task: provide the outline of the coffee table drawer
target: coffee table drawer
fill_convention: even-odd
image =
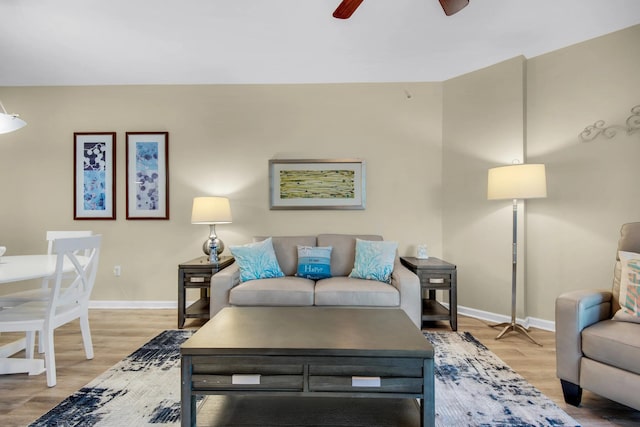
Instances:
[[[423,390],[423,378],[381,377],[373,377],[353,376],[349,377],[343,376],[309,376],[309,390],[312,392],[348,392],[377,393],[398,393],[421,394]]]
[[[343,363],[333,364],[314,364],[309,367],[309,390],[315,392],[340,392],[403,393],[420,394],[423,390],[423,359],[405,359],[401,358],[391,359],[387,358],[367,359],[345,359]]]
[[[194,390],[266,390],[289,391],[302,391],[304,382],[303,377],[304,369],[302,363],[291,363],[291,359],[275,357],[271,358],[248,356],[193,356],[192,378]]]
[[[192,377],[192,384],[193,390],[200,391],[256,391],[260,390],[279,391],[303,391],[303,375],[271,375],[249,374],[219,375],[212,375],[194,374]]]
[[[341,359],[336,359],[340,363],[332,364],[311,364],[309,367],[309,375],[330,376],[349,376],[398,377],[417,377],[422,378],[423,374],[423,361],[420,359],[389,359],[385,358],[375,359],[360,359],[355,358],[347,360]]]

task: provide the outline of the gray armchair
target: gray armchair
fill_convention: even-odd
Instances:
[[[583,388],[636,409],[640,411],[640,325],[637,318],[626,321],[613,320],[613,317],[619,309],[619,294],[621,271],[621,264],[617,251],[612,290],[584,290],[569,292],[559,296],[556,301],[556,344],[557,376],[561,381],[565,402],[576,406],[580,404]],[[640,222],[623,224],[617,250],[640,253]]]

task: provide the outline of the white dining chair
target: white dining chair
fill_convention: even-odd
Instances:
[[[1,310],[31,301],[44,301],[50,296],[49,282],[49,278],[44,278],[40,287],[6,294],[0,296],[0,310]],[[92,236],[93,232],[89,230],[57,230],[46,232],[47,248],[47,254],[52,254],[53,243],[55,239],[64,238]],[[42,336],[38,335],[38,352],[43,353],[43,345]],[[70,273],[71,276],[76,273]]]
[[[45,300],[49,297],[50,292],[48,278],[44,278],[40,287],[11,293],[2,295],[0,295],[0,310],[30,301]],[[92,231],[72,231],[46,231],[46,239],[48,242],[47,254],[52,254],[53,243],[55,239],[77,237],[84,237],[93,235]]]
[[[54,339],[54,329],[79,318],[82,338],[87,359],[92,359],[94,354],[89,324],[88,311],[89,300],[96,278],[102,235],[57,239],[53,241],[52,253],[57,255],[55,273],[51,278],[52,284],[47,301],[31,301],[0,311],[0,332],[26,332],[27,337],[25,357],[33,359],[35,335],[36,331],[42,334],[47,385],[52,388],[56,383],[56,373]],[[64,272],[65,266],[71,266],[75,276],[71,277]],[[70,285],[64,283],[71,279]]]

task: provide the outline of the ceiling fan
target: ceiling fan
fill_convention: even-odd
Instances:
[[[348,19],[364,0],[342,0],[342,1],[332,15],[339,19]],[[446,15],[450,16],[458,12],[469,4],[469,0],[439,0],[440,3]]]

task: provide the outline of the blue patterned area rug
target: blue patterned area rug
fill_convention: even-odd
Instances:
[[[576,426],[579,425],[560,408],[510,368],[469,333],[441,332],[426,332],[425,336],[435,346],[436,384],[436,426]],[[169,330],[162,333],[75,393],[30,426],[176,426],[180,424],[180,364],[179,347],[193,332],[186,330]],[[408,399],[333,399],[299,398],[293,405],[288,399],[253,398],[209,396],[199,402],[198,425],[255,427],[284,426],[414,427],[420,424],[415,402]]]

